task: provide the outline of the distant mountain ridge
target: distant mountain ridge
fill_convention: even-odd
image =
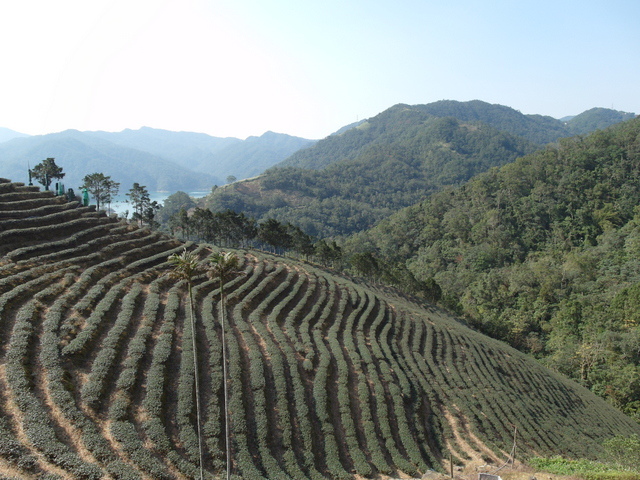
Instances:
[[[58,165],[62,167],[65,176],[62,180],[66,188],[76,189],[81,185],[83,177],[88,174],[98,172],[111,176],[113,180],[121,183],[121,193],[129,190],[134,182],[144,185],[151,191],[156,191],[209,189],[214,182],[219,181],[216,177],[199,173],[184,169],[175,163],[150,153],[118,145],[75,130],[69,130],[59,133],[15,139],[0,144],[0,176],[11,176],[27,183],[28,168],[49,157],[55,158]]]
[[[8,128],[2,127],[0,127],[0,143],[2,143],[10,140],[15,138],[28,137],[29,135],[12,130]]]
[[[516,135],[536,144],[541,145],[553,142],[561,138],[579,134],[585,134],[634,117],[633,113],[598,108],[590,109],[566,121],[558,120],[549,116],[537,115],[526,115],[510,107],[476,100],[466,102],[444,100],[422,105],[414,105],[398,104],[365,121],[359,123],[349,130],[340,129],[340,135],[333,135],[321,140],[311,147],[297,152],[277,166],[292,166],[304,168],[323,168],[335,161],[355,158],[367,145],[387,143],[401,132],[405,127],[425,122],[434,117],[442,118],[451,117],[464,122],[482,122],[501,131]]]
[[[215,137],[202,133],[172,131],[143,127],[138,130],[124,130],[120,132],[86,132],[89,134],[112,142],[116,144],[145,151],[170,160],[185,168],[225,179],[231,175],[239,179],[247,178],[260,173],[291,155],[298,150],[312,145],[315,141],[269,131],[260,136],[250,136],[246,140],[230,137]]]
[[[250,137],[244,141],[236,138],[217,138],[202,133],[169,131],[144,127],[138,130],[124,130],[120,132],[81,132],[77,130],[69,130],[45,135],[25,136],[7,129],[7,141],[0,143],[0,176],[19,179],[26,182],[28,169],[48,157],[54,157],[66,174],[63,182],[67,188],[77,188],[81,183],[81,179],[89,173],[100,172],[121,183],[121,192],[127,191],[135,181],[144,185],[151,191],[182,191],[210,190],[213,185],[225,184],[227,176],[233,176],[238,179],[247,178],[261,172],[290,155],[298,149],[310,145],[313,141],[270,132],[258,137]]]

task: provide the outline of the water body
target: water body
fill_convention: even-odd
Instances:
[[[127,210],[130,216],[133,210],[133,208],[125,193],[117,196],[111,204],[111,210],[119,215],[123,215]],[[155,201],[162,205],[167,198],[175,192],[149,192],[150,200]],[[186,192],[190,197],[197,198],[203,197],[210,193],[210,191],[195,191],[193,192]],[[95,205],[95,202],[92,198],[90,203]]]

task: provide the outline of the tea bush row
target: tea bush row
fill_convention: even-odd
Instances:
[[[336,300],[336,285],[333,281],[328,284],[328,297],[317,320],[316,325],[312,330],[314,344],[318,352],[318,364],[313,384],[313,397],[315,401],[315,412],[320,423],[321,432],[324,443],[325,461],[328,472],[335,478],[346,478],[348,475],[340,460],[339,449],[335,433],[335,428],[331,420],[331,406],[328,394],[333,391],[334,386],[331,382],[330,370],[332,357],[330,350],[325,344],[321,326],[327,322]],[[312,325],[306,316],[302,326],[306,323]]]
[[[394,464],[406,473],[410,473],[416,469],[412,466],[400,452],[396,443],[395,437],[396,429],[392,427],[391,421],[395,402],[385,390],[384,385],[388,382],[394,382],[393,378],[391,378],[388,365],[381,345],[384,344],[384,339],[380,338],[387,320],[386,311],[386,305],[379,303],[376,308],[377,314],[371,325],[369,341],[372,349],[372,362],[371,366],[375,373],[380,379],[374,383],[375,392],[376,414],[381,435],[386,450],[391,457]]]
[[[340,289],[340,298],[335,319],[328,331],[328,342],[336,362],[337,372],[337,399],[342,429],[345,439],[348,454],[351,458],[355,471],[369,477],[372,473],[372,469],[364,454],[357,437],[357,426],[353,420],[359,410],[359,404],[352,405],[350,390],[357,384],[357,380],[353,379],[357,374],[354,370],[349,368],[346,352],[350,351],[348,346],[343,350],[338,337],[341,336],[346,345],[351,342],[351,351],[355,354],[355,346],[352,342],[352,331],[354,319],[360,310],[355,309],[347,316],[347,308],[350,302],[351,291],[344,289]]]
[[[379,342],[385,358],[380,360],[379,367],[382,374],[382,380],[388,387],[390,404],[389,402],[390,417],[393,408],[393,417],[397,426],[397,446],[401,446],[405,450],[406,458],[404,454],[396,460],[396,465],[404,472],[411,475],[417,474],[416,467],[422,471],[426,470],[426,466],[422,464],[422,457],[407,421],[406,410],[404,401],[411,402],[411,393],[403,370],[396,361],[392,348],[397,330],[397,326],[391,310],[385,305],[384,325],[381,330]]]
[[[253,479],[264,478],[264,474],[260,470],[260,466],[255,465],[253,459],[259,452],[253,450],[250,438],[257,440],[254,432],[250,432],[247,422],[248,414],[245,410],[243,396],[248,403],[252,397],[251,385],[247,376],[246,380],[243,375],[243,361],[241,357],[243,353],[238,337],[239,333],[234,331],[234,324],[230,319],[226,335],[229,367],[229,408],[231,429],[233,433],[232,452],[235,470],[239,472],[242,478],[249,478]],[[234,309],[233,319],[241,316],[242,303],[238,303]],[[261,261],[258,265],[262,265]],[[250,281],[249,279],[244,285]]]
[[[34,392],[32,381],[33,372],[30,367],[33,363],[31,356],[32,343],[36,341],[33,327],[40,315],[36,301],[32,300],[19,309],[17,313],[6,358],[7,362],[6,374],[8,383],[14,400],[22,414],[24,431],[29,440],[45,457],[49,461],[59,467],[72,473],[78,479],[102,479],[102,471],[94,464],[89,464],[85,462],[65,444],[58,439],[45,408]]]
[[[111,449],[101,432],[92,421],[85,416],[77,407],[72,391],[68,389],[69,381],[60,361],[56,331],[63,318],[66,300],[65,295],[60,295],[56,301],[49,309],[44,319],[41,343],[40,360],[47,376],[50,397],[69,423],[76,431],[81,433],[82,441],[84,445],[101,464],[106,465],[108,470],[118,479],[135,479],[139,478],[130,467],[122,462]],[[69,275],[63,287],[72,283],[74,279],[73,275]]]
[[[380,443],[385,441],[380,438],[376,428],[377,418],[376,412],[372,411],[371,404],[373,397],[368,385],[371,378],[371,383],[379,383],[376,377],[375,367],[371,353],[367,345],[367,339],[365,335],[365,327],[372,317],[376,317],[376,301],[372,296],[363,292],[358,292],[361,300],[363,311],[358,316],[358,321],[355,331],[355,342],[357,346],[352,354],[355,360],[355,370],[362,373],[363,378],[358,381],[358,394],[361,406],[361,419],[364,436],[367,440],[372,462],[378,472],[389,475],[393,472],[384,456]]]
[[[271,423],[267,414],[271,409],[268,405],[267,390],[268,369],[260,347],[257,342],[254,327],[254,323],[260,323],[259,315],[254,315],[254,308],[248,322],[244,319],[242,312],[247,310],[249,305],[255,304],[258,296],[262,296],[265,289],[270,286],[283,270],[283,266],[279,265],[267,275],[243,298],[234,311],[234,321],[239,334],[238,339],[244,343],[244,348],[248,355],[249,379],[252,393],[250,397],[253,401],[250,407],[253,411],[253,417],[255,425],[255,437],[257,441],[261,462],[268,478],[288,478],[287,474],[280,468],[268,445],[276,426]]]
[[[273,385],[264,390],[264,396],[271,395],[274,403],[271,407],[272,411],[277,412],[277,416],[274,420],[276,426],[271,430],[280,433],[277,437],[278,445],[271,445],[271,449],[277,451],[281,446],[283,453],[284,470],[294,478],[306,478],[307,476],[300,468],[296,454],[300,454],[300,446],[296,444],[292,427],[294,421],[291,417],[291,410],[296,416],[295,399],[290,391],[287,380],[290,376],[290,372],[287,366],[291,361],[297,363],[295,358],[287,358],[283,348],[277,340],[278,334],[274,331],[280,329],[276,317],[268,316],[266,312],[271,310],[272,314],[278,306],[286,301],[294,290],[292,283],[298,278],[295,272],[287,271],[284,280],[279,281],[277,285],[252,312],[248,321],[265,345],[266,352],[270,352],[269,356],[270,368],[266,365],[268,378],[273,379]],[[283,268],[279,268],[273,273],[275,277],[283,272]],[[294,402],[290,401],[293,396]],[[279,303],[275,305],[279,298]]]
[[[142,292],[142,286],[138,283],[134,283],[122,300],[121,307],[115,322],[102,342],[99,350],[92,364],[90,373],[82,389],[82,399],[89,406],[94,409],[98,408],[106,389],[106,382],[110,374],[114,368],[114,364],[120,351],[123,347],[123,342],[124,336],[130,325],[138,299]]]
[[[161,454],[166,455],[176,449],[167,434],[163,420],[166,416],[166,408],[164,404],[166,383],[169,371],[169,365],[176,328],[176,321],[180,306],[180,298],[177,292],[177,286],[168,291],[163,320],[155,344],[152,351],[151,364],[147,373],[145,394],[141,404],[147,413],[146,420],[143,425],[146,433],[157,449]]]
[[[310,478],[317,480],[323,477],[316,468],[315,461],[313,454],[314,450],[313,434],[310,419],[309,403],[302,377],[309,374],[310,369],[303,365],[312,363],[306,358],[301,365],[294,347],[297,337],[293,323],[299,314],[299,305],[305,305],[314,289],[308,284],[312,282],[315,287],[315,275],[310,281],[306,275],[296,275],[297,280],[285,300],[279,303],[272,311],[268,318],[268,325],[273,334],[284,356],[283,365],[286,377],[290,380],[292,391],[287,399],[291,404],[290,409],[294,412],[297,431],[291,431],[293,448],[297,448],[298,454],[301,458],[299,464],[306,474],[305,478]],[[299,302],[291,308],[291,303],[306,283],[307,287]],[[288,311],[283,322],[278,320],[284,316],[284,311]],[[285,331],[280,327],[280,323],[284,324]],[[293,334],[294,338],[289,337]]]
[[[316,276],[314,275],[309,278],[309,285],[304,299],[312,302],[311,309],[306,309],[307,313],[305,314],[303,308],[308,303],[302,303],[294,311],[289,314],[287,321],[285,325],[290,336],[294,337],[296,351],[305,356],[305,362],[314,365],[316,362],[315,358],[316,352],[315,343],[311,335],[311,330],[312,320],[316,319],[321,313],[328,299],[329,292],[327,288],[322,288],[325,284]],[[293,322],[301,315],[303,315],[297,329]],[[319,295],[315,298],[319,290]]]
[[[26,218],[10,219],[2,221],[2,225],[5,231],[14,229],[21,230],[25,230],[33,228],[41,228],[52,225],[60,226],[70,221],[78,219],[84,213],[91,212],[90,207],[81,207],[77,205],[73,208],[64,210],[42,215],[35,214]]]

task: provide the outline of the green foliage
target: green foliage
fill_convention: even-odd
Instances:
[[[444,187],[461,184],[480,172],[508,163],[549,143],[573,134],[568,124],[552,118],[535,115],[524,115],[510,108],[478,101],[464,102],[443,101],[425,105],[396,105],[356,127],[321,140],[311,147],[297,152],[285,161],[256,178],[220,188],[204,200],[205,206],[215,211],[230,209],[250,215],[260,220],[270,218],[295,224],[311,235],[321,237],[346,235],[367,229],[400,209],[417,203]],[[621,121],[614,111],[611,116],[596,114],[598,122],[577,128],[582,133]]]
[[[613,124],[633,119],[636,114],[601,108],[592,108],[570,119],[566,124],[573,135],[587,134],[596,130],[606,128]]]
[[[457,184],[495,165],[501,165],[535,149],[531,143],[483,125],[467,124],[452,118],[439,118],[407,108],[399,108],[371,120],[371,127],[365,131],[352,130],[339,137],[330,137],[307,151],[302,151],[297,155],[320,153],[318,158],[326,158],[333,144],[339,145],[336,161],[320,170],[289,166],[271,169],[255,180],[242,182],[217,190],[204,201],[214,212],[229,208],[242,211],[259,219],[272,218],[293,223],[314,236],[340,235],[366,229],[394,211],[417,202],[426,195],[446,185]]]
[[[57,165],[54,158],[47,158],[30,170],[30,174],[40,183],[45,187],[45,190],[49,190],[49,187],[54,179],[62,179],[66,174],[62,172],[63,168]]]
[[[194,200],[186,193],[182,191],[179,191],[166,198],[157,213],[157,219],[160,224],[168,224],[169,220],[175,215],[180,213],[182,210],[187,211],[196,206]],[[169,225],[172,235],[177,224]]]
[[[616,464],[626,468],[637,470],[640,476],[640,437],[636,434],[629,436],[616,436],[606,440],[603,444],[607,454],[607,458]]]
[[[546,458],[537,457],[529,460],[529,464],[535,468],[540,470],[559,475],[575,476],[589,480],[636,480],[640,478],[640,472],[621,470],[610,464],[595,461],[585,460],[576,460],[566,459],[560,456],[555,456]]]
[[[443,304],[483,331],[539,358],[548,366],[577,380],[625,411],[634,414],[634,406],[640,398],[640,358],[637,353],[640,331],[636,309],[640,269],[638,261],[640,230],[639,203],[640,122],[636,119],[586,137],[563,140],[558,145],[479,175],[461,187],[437,193],[421,203],[404,210],[384,221],[370,231],[354,236],[345,245],[346,256],[357,258],[364,251],[370,251],[379,264],[404,265],[418,281],[428,282]]]
[[[106,176],[102,173],[87,174],[83,179],[83,184],[78,188],[82,189],[86,189],[95,200],[97,210],[100,210],[100,206],[106,204],[110,204],[113,199],[118,195],[120,183],[113,181],[110,176]]]
[[[158,223],[155,219],[155,215],[160,206],[156,201],[151,201],[150,198],[149,193],[146,187],[136,182],[126,195],[129,199],[128,201],[132,204],[134,211],[132,215],[132,220],[136,221],[140,226],[147,225],[152,228],[158,227]]]

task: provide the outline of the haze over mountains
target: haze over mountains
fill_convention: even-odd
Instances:
[[[151,191],[208,191],[212,186],[225,184],[228,176],[243,179],[255,176],[275,165],[316,169],[338,160],[354,159],[364,148],[390,142],[407,124],[387,124],[398,111],[405,111],[403,122],[425,121],[426,117],[453,117],[463,122],[482,122],[501,131],[521,137],[536,144],[544,144],[566,136],[585,133],[633,117],[633,114],[600,108],[591,109],[566,121],[539,115],[524,115],[513,109],[480,101],[460,102],[447,100],[424,105],[397,105],[370,119],[342,127],[316,145],[316,141],[268,131],[259,137],[253,136],[246,139],[214,137],[203,133],[179,132],[143,127],[137,130],[126,129],[120,132],[83,132],[71,130],[43,135],[31,136],[5,128],[0,128],[0,176],[27,181],[27,168],[53,156],[66,173],[64,182],[67,187],[77,188],[85,174],[100,172],[121,183],[123,192],[135,182],[145,185]],[[382,124],[387,131],[380,131]]]
[[[63,183],[69,188],[77,188],[86,174],[100,172],[121,183],[121,191],[128,190],[135,181],[144,185],[151,191],[183,191],[208,190],[214,185],[224,184],[228,175],[241,179],[255,175],[284,159],[300,148],[311,145],[314,141],[271,132],[258,137],[250,137],[245,140],[234,138],[219,138],[200,133],[175,132],[144,127],[138,130],[125,130],[121,132],[83,132],[72,130],[44,135],[28,136],[7,129],[0,131],[0,139],[5,139],[0,145],[0,176],[18,179],[26,182],[28,165],[33,166],[48,157],[54,157],[66,174]]]

